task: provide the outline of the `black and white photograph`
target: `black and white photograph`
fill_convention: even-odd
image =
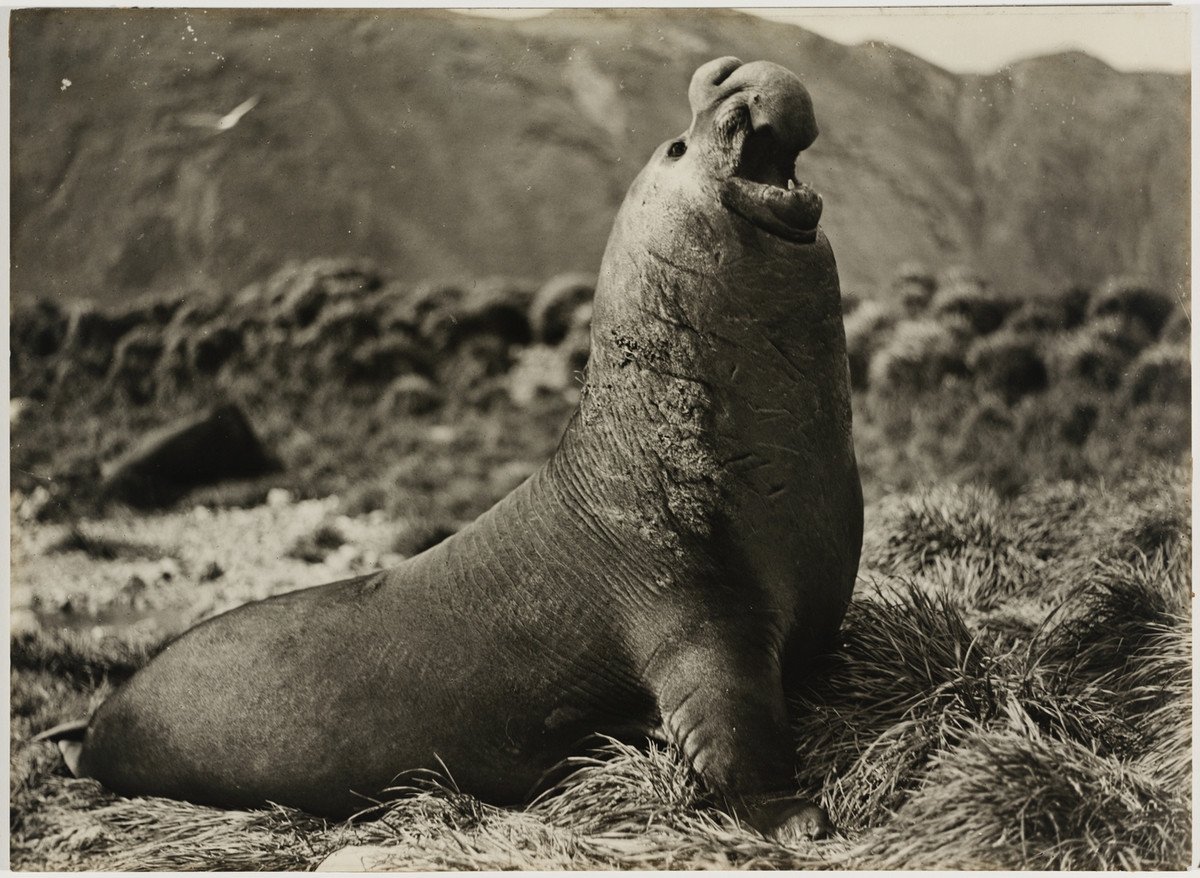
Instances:
[[[723,870],[1187,870],[1198,865],[1192,806],[1192,9],[1191,5],[634,7],[126,7],[85,4],[9,8],[9,868],[26,872],[336,872]]]

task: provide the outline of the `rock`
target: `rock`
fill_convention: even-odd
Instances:
[[[169,505],[195,487],[217,483],[228,479],[247,478],[278,470],[281,465],[262,445],[242,411],[236,405],[226,404],[214,408],[201,416],[183,420],[147,436],[125,455],[102,467],[101,495],[106,499],[117,500],[139,508],[153,508]]]
[[[211,582],[224,576],[225,571],[217,561],[209,561],[202,569],[199,575],[200,582]]]

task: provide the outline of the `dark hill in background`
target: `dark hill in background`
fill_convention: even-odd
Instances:
[[[990,76],[957,76],[886,45],[846,47],[797,28],[727,11],[574,10],[516,23],[436,11],[75,10],[19,10],[12,16],[12,290],[18,302],[36,296],[113,302],[144,291],[237,289],[293,258],[365,256],[401,280],[504,274],[540,279],[567,269],[596,270],[616,206],[653,147],[687,126],[686,86],[696,65],[723,54],[772,59],[800,73],[813,94],[823,135],[801,161],[801,173],[825,196],[825,220],[847,288],[874,287],[911,259],[939,267],[965,261],[1019,295],[1135,271],[1173,294],[1186,290],[1189,234],[1189,83],[1185,76],[1119,73],[1086,55],[1070,54],[1023,62]],[[256,96],[260,101],[228,131],[197,124],[202,113],[217,118]]]

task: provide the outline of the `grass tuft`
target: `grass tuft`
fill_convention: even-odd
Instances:
[[[1088,679],[1130,673],[1145,657],[1144,652],[1161,634],[1186,620],[1191,593],[1190,576],[1182,564],[1172,564],[1164,551],[1151,556],[1142,556],[1134,560],[1112,558],[1098,561],[1090,574],[1080,585],[1073,601],[1073,614],[1048,634],[1047,647],[1070,666],[1070,674]]]
[[[67,631],[51,632],[41,628],[15,632],[10,641],[10,666],[12,670],[34,670],[87,685],[95,685],[105,678],[119,680],[130,676],[162,648],[161,638],[107,637],[97,641],[81,632]]]
[[[1025,396],[1046,390],[1049,382],[1048,372],[1037,338],[1005,331],[977,339],[966,352],[966,365],[979,387],[1001,394],[1010,407]]]
[[[793,694],[801,788],[834,784],[827,800],[835,825],[858,830],[884,818],[888,810],[897,806],[919,780],[926,758],[935,750],[956,740],[963,730],[994,715],[998,708],[995,669],[1003,658],[968,628],[955,604],[944,596],[931,597],[911,584],[885,590],[879,597],[852,603],[839,646]]]
[[[1102,757],[1074,741],[1047,738],[1028,727],[1021,730],[973,731],[958,748],[941,752],[923,785],[870,842],[855,853],[857,859],[878,868],[933,869],[1181,869],[1187,864],[1191,808],[1181,792],[1160,782],[1140,766]]]
[[[868,382],[873,399],[880,403],[889,400],[909,405],[911,398],[937,390],[948,376],[965,374],[966,369],[964,361],[967,333],[959,324],[930,319],[905,320],[895,327],[890,338],[871,359],[868,372]]]
[[[311,532],[300,537],[288,551],[288,556],[313,564],[322,563],[329,553],[339,548],[346,543],[346,538],[336,524],[329,522],[324,522]]]
[[[1007,551],[1013,543],[1000,516],[1000,498],[990,489],[973,486],[946,485],[932,487],[925,491],[886,498],[875,507],[864,539],[862,567],[890,574],[916,574],[939,557],[957,558],[970,554],[993,556]]]

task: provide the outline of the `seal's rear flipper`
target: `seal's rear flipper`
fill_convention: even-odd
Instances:
[[[89,720],[72,720],[57,725],[40,733],[33,738],[32,742],[49,741],[56,743],[68,768],[74,776],[80,777],[78,768],[83,746],[83,739],[89,724]]]

